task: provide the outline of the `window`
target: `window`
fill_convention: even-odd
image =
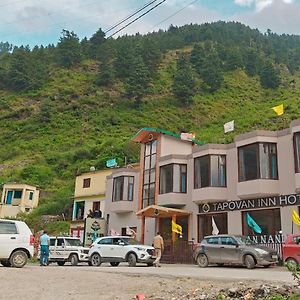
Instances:
[[[21,199],[22,197],[22,190],[15,190],[14,193],[14,198],[17,199]]]
[[[62,247],[64,246],[64,239],[60,238],[57,239],[57,244],[55,245]]]
[[[208,244],[218,244],[219,242],[219,238],[217,237],[210,237],[212,238],[208,238],[207,241]]]
[[[194,173],[195,177],[194,186],[195,189],[206,187],[226,187],[226,155],[206,155],[194,159]]]
[[[113,243],[112,238],[103,238],[105,239],[101,239],[98,243],[98,244],[105,245],[112,245]]]
[[[241,147],[238,149],[239,161],[239,181],[245,181],[257,179],[278,179],[277,162],[277,151],[276,144],[272,143],[257,143]]]
[[[160,167],[160,194],[168,193],[173,192],[182,193],[186,193],[187,185],[187,166],[184,164],[171,164]]]
[[[142,207],[144,208],[150,205],[153,205],[155,201],[155,188],[156,166],[156,158],[157,142],[158,141],[154,140],[144,145],[146,146],[145,147],[144,156],[144,165],[143,184],[143,188]]]
[[[83,179],[83,188],[89,188],[91,183],[91,178],[87,178]]]
[[[74,220],[83,220],[84,218],[85,203],[84,201],[80,201],[78,202],[74,202]]]
[[[29,192],[29,197],[28,195],[29,200],[32,200],[33,198],[33,192]]]
[[[280,210],[281,209],[278,208],[274,209],[267,209],[259,210],[247,211],[243,212],[243,234],[246,235],[258,235],[252,228],[248,226],[247,221],[247,214],[251,215],[250,216],[261,229],[262,231],[261,235],[273,235],[278,234],[281,230],[281,225]]]
[[[52,240],[50,237],[50,246],[55,246],[55,242],[57,240],[52,238]]]
[[[224,245],[229,245],[234,246],[232,245],[237,245],[237,241],[236,241],[231,237],[221,237],[220,240],[221,240],[221,244]]]
[[[300,132],[294,134],[294,145],[295,161],[295,169],[296,173],[300,173]]]
[[[113,197],[112,202],[119,201],[133,201],[134,180],[134,176],[118,176],[120,177],[115,177],[113,183]]]
[[[0,234],[15,234],[19,233],[17,231],[17,227],[16,227],[15,223],[11,222],[0,222]]]

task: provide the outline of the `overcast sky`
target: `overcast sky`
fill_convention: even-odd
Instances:
[[[100,28],[106,30],[151,0],[0,0],[0,41],[7,41],[15,45],[45,45],[58,42],[62,29],[73,30],[80,38],[89,37]],[[238,21],[264,32],[269,29],[277,33],[300,34],[300,0],[191,0],[167,0],[141,19],[124,30],[121,34],[145,33],[156,30],[169,28],[170,24],[181,25],[192,23],[203,23],[221,20],[230,21]],[[157,0],[155,4],[163,1]]]

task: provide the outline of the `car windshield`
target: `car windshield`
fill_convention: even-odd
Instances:
[[[235,238],[238,242],[240,244],[252,245],[255,244],[254,242],[249,239],[251,238],[244,236],[235,236]]]
[[[139,243],[134,239],[132,238],[122,238],[122,240],[126,243],[124,244],[131,245],[135,245]]]
[[[78,239],[65,239],[65,242],[67,246],[81,246],[81,241]]]

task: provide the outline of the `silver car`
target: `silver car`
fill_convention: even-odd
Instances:
[[[218,235],[206,236],[194,251],[194,257],[197,263],[201,267],[206,267],[210,264],[225,265],[244,265],[249,269],[253,269],[257,265],[268,267],[274,264],[278,263],[278,256],[277,251],[271,248],[255,244],[245,236],[237,235],[227,235]]]

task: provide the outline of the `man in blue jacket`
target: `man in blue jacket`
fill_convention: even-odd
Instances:
[[[48,232],[44,231],[40,238],[40,265],[43,266],[47,266],[49,261],[49,252],[50,238],[47,233]]]

